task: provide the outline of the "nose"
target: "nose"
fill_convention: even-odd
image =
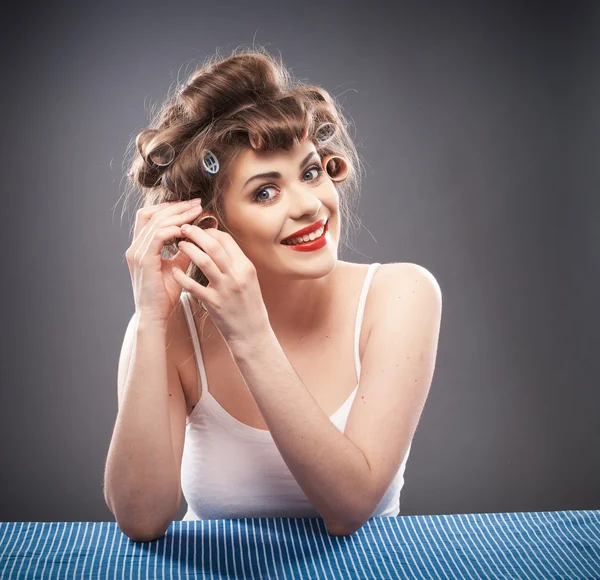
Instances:
[[[291,189],[292,197],[291,195],[290,204],[297,216],[302,216],[306,215],[313,216],[319,213],[321,206],[323,205],[321,200],[316,195],[314,191],[309,190],[305,187],[297,186]]]

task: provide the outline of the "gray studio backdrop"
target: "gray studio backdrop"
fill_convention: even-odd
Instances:
[[[600,115],[600,4],[593,2],[548,4],[525,2],[307,2],[167,3],[150,0],[143,3],[20,4],[4,14],[6,33],[2,39],[2,231],[4,238],[0,411],[1,521],[115,521],[103,501],[103,469],[117,410],[117,362],[125,328],[135,306],[125,257],[133,211],[122,216],[122,162],[128,140],[146,125],[150,106],[160,102],[178,75],[209,55],[256,42],[282,57],[298,78],[323,86],[339,99],[354,124],[356,138],[367,172],[358,209],[363,227],[339,258],[356,262],[414,262],[429,268],[442,286],[444,309],[435,376],[407,464],[400,515],[600,509],[599,360],[600,173],[598,166]]]

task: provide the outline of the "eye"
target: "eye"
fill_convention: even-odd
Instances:
[[[270,201],[275,198],[267,199],[258,198],[262,193],[267,192],[271,189],[275,187],[276,186],[270,185],[263,187],[256,192],[253,198],[253,200],[257,202],[258,203],[266,203]]]
[[[269,199],[263,199],[258,197],[264,192],[268,192],[268,190],[277,187],[270,183],[269,185],[264,186],[257,190],[253,197],[253,201],[260,203],[268,203],[279,197],[279,195]],[[324,171],[321,166],[315,164],[306,170],[303,175],[304,177],[312,172],[316,172],[313,178],[306,181],[315,182],[319,180]]]
[[[316,171],[316,175],[314,176],[313,180],[317,180],[323,172],[323,168],[319,165],[315,165],[309,169],[303,174],[306,175],[312,171]]]

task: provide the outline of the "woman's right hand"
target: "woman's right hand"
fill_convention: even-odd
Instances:
[[[162,249],[165,242],[175,237],[186,237],[182,234],[181,226],[194,220],[202,213],[201,204],[187,201],[161,203],[157,205],[139,209],[136,215],[135,229],[132,243],[125,253],[131,276],[136,310],[139,316],[165,325],[181,297],[182,287],[172,276],[172,269],[174,265],[186,272],[192,259],[180,250],[172,259],[163,259]]]

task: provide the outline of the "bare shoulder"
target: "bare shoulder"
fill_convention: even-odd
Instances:
[[[378,269],[372,281],[375,306],[379,305],[381,308],[385,303],[384,298],[394,295],[398,296],[400,291],[419,284],[429,292],[436,294],[441,301],[441,291],[440,286],[433,274],[426,268],[418,264],[407,262],[400,263],[390,263],[382,264]]]
[[[374,296],[374,298],[368,298],[373,302],[377,301],[376,296],[388,289],[397,288],[399,283],[407,282],[418,279],[432,284],[437,285],[435,278],[431,272],[424,267],[414,263],[405,262],[395,263],[382,263],[376,270],[373,276],[369,292],[369,297]],[[348,262],[343,262],[342,273],[339,279],[341,286],[347,286],[353,279],[362,282],[371,264],[356,263]]]
[[[400,281],[411,281],[415,280],[422,281],[440,288],[434,276],[429,270],[422,266],[414,263],[406,262],[401,263],[392,263],[382,264],[377,275],[382,282],[388,284]]]
[[[365,305],[364,316],[364,324],[367,344],[375,324],[389,316],[389,303],[399,296],[399,289],[409,293],[411,284],[425,284],[436,292],[440,291],[433,275],[425,268],[417,264],[406,262],[400,263],[382,263],[375,271],[370,285]],[[359,289],[363,284],[370,265],[361,263],[342,262],[341,273],[339,283],[346,288],[350,286]],[[341,292],[341,297],[348,296],[348,292]]]

